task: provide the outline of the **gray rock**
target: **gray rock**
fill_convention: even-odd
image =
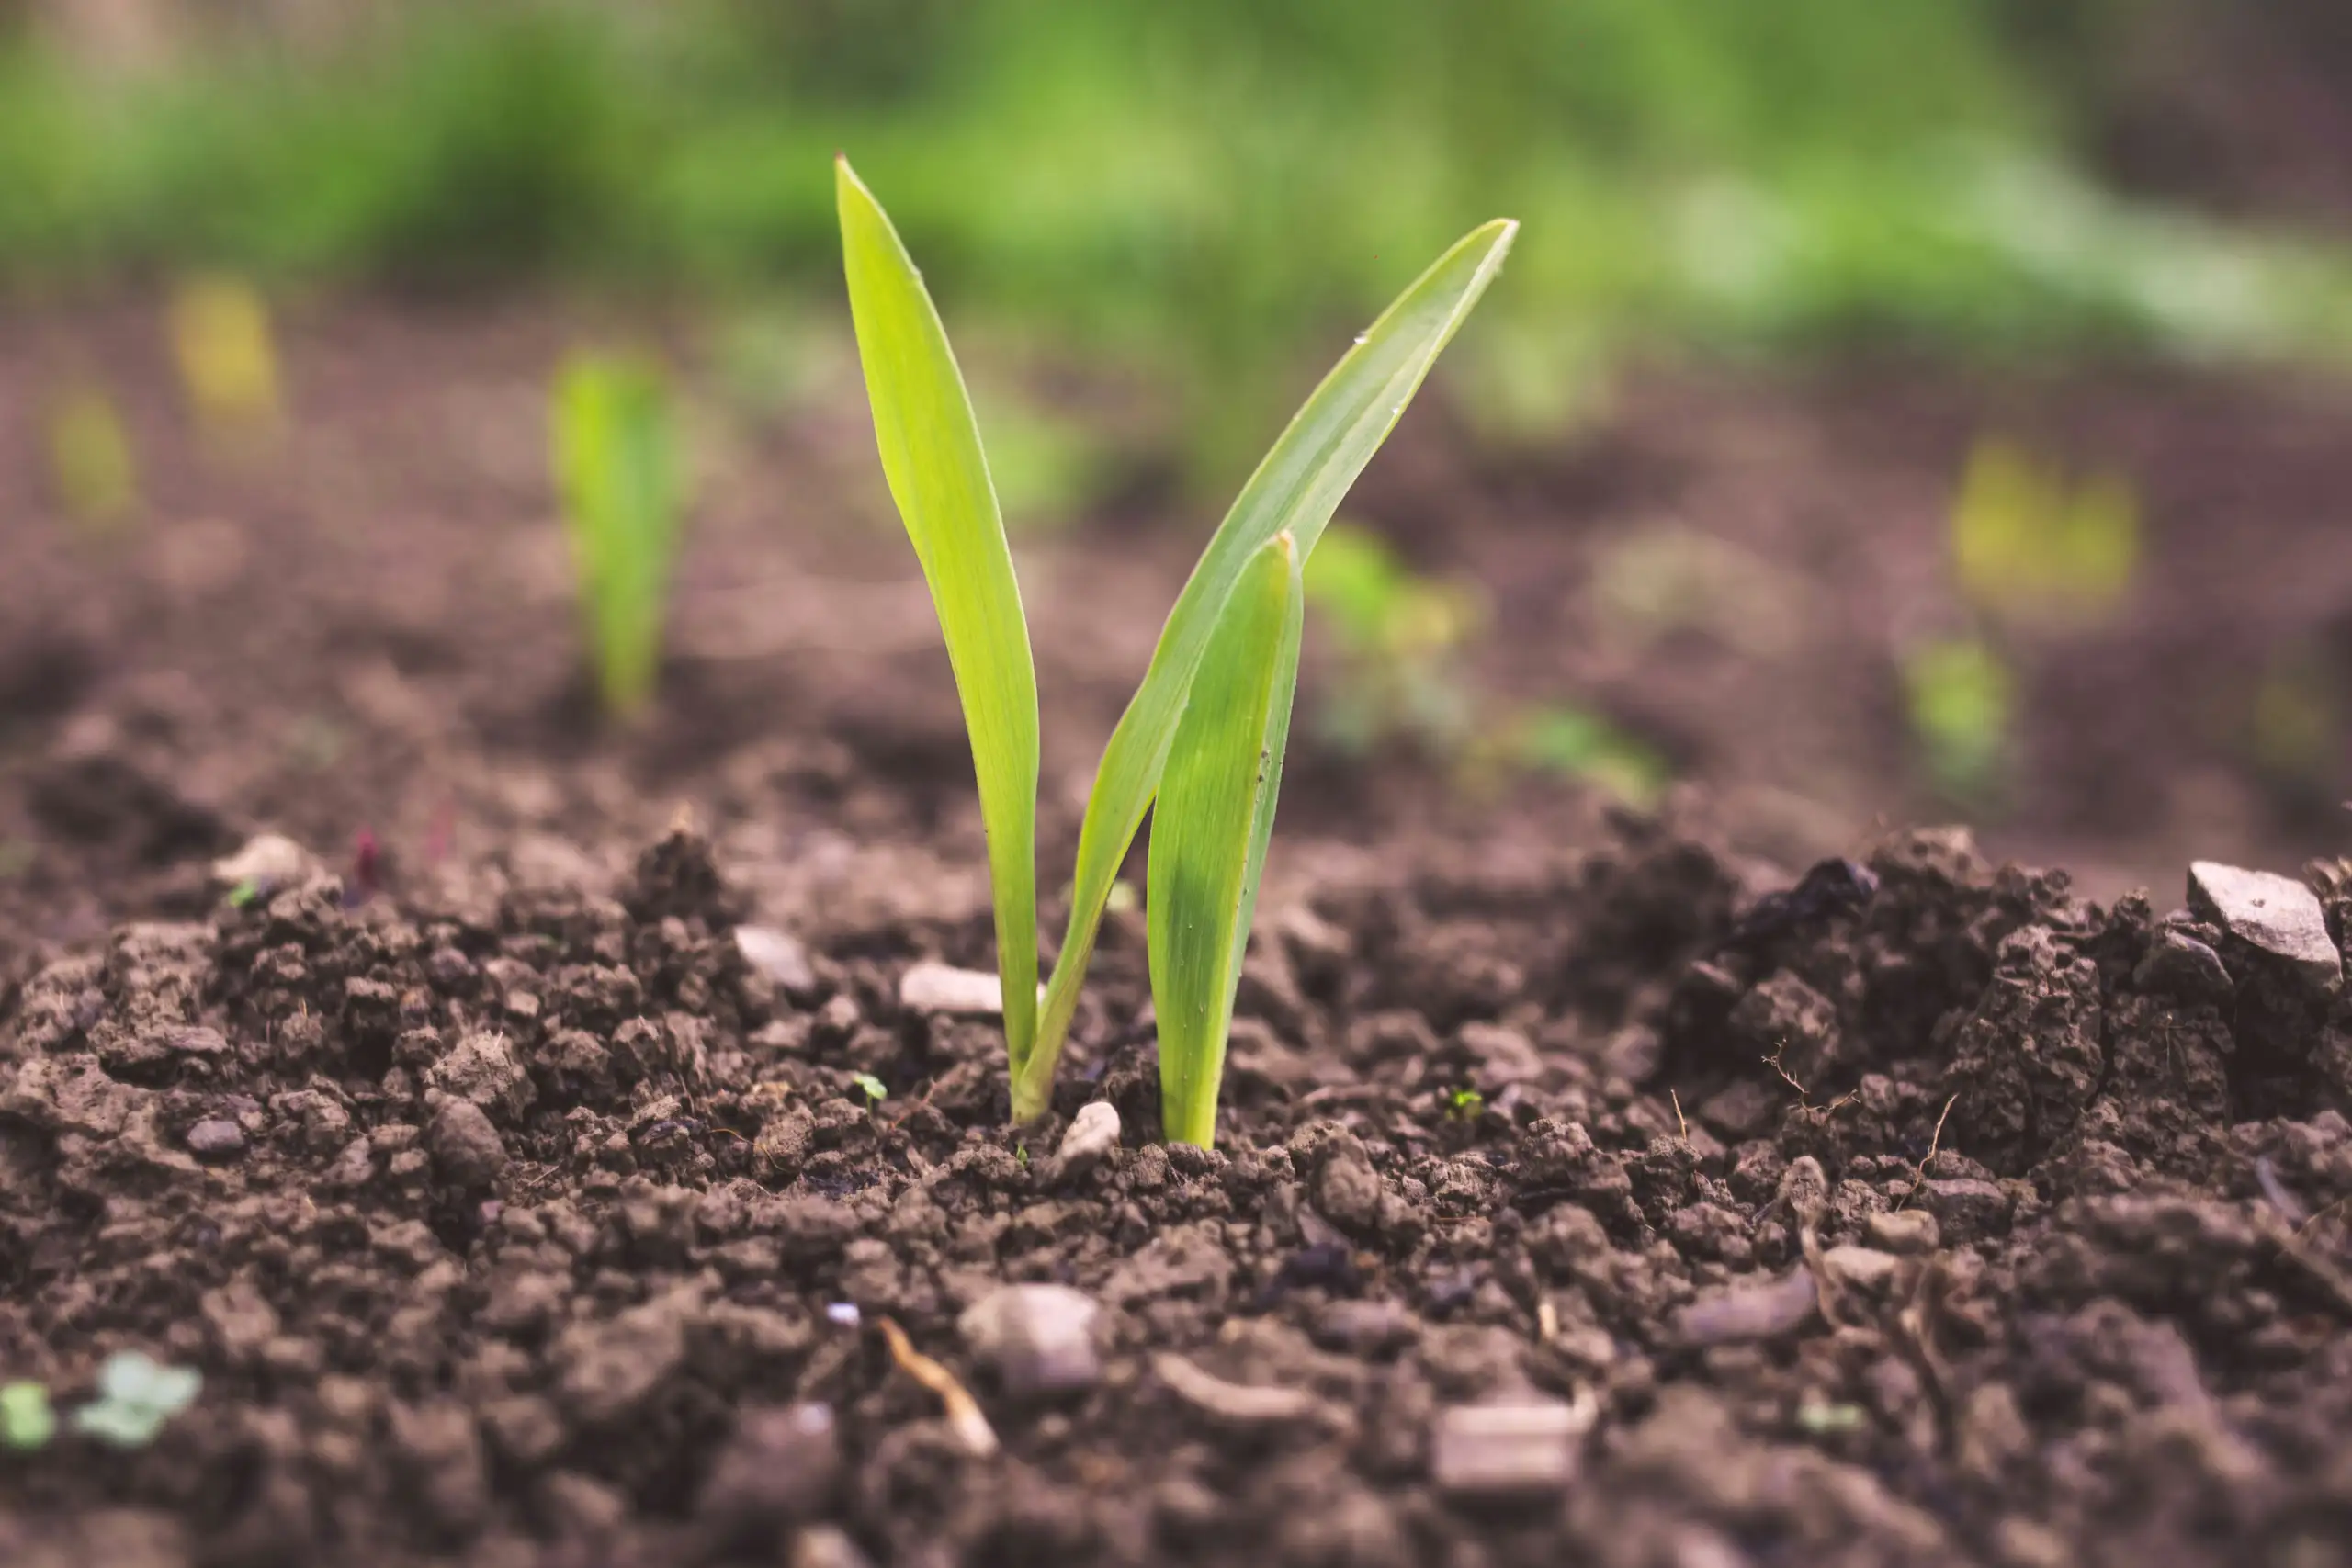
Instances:
[[[245,1146],[244,1134],[236,1122],[223,1118],[209,1118],[198,1122],[187,1130],[185,1141],[189,1150],[199,1157],[210,1159],[226,1159],[241,1154]]]
[[[1003,1011],[1001,978],[997,975],[956,968],[933,961],[922,961],[911,966],[899,977],[899,998],[901,1007],[912,1012],[998,1016]]]
[[[1052,1284],[1016,1284],[997,1289],[967,1310],[959,1320],[960,1331],[978,1359],[993,1369],[1006,1393],[1019,1399],[1070,1393],[1094,1386],[1102,1371],[1095,1334],[1101,1310],[1094,1300],[1076,1289]]]
[[[576,1322],[556,1337],[551,1360],[560,1370],[555,1393],[568,1415],[581,1426],[618,1429],[639,1415],[684,1364],[687,1348],[687,1322],[695,1302],[690,1292],[672,1292],[602,1322]]]
[[[1738,1284],[1688,1303],[1675,1314],[1675,1333],[1684,1343],[1699,1346],[1764,1341],[1778,1338],[1802,1326],[1812,1315],[1817,1303],[1817,1284],[1808,1269],[1800,1267],[1781,1279]]]
[[[804,944],[796,937],[771,926],[739,925],[733,930],[734,943],[749,966],[797,1000],[805,998],[816,990],[817,977]]]
[[[2134,985],[2143,992],[2173,996],[2188,1001],[2218,1001],[2230,996],[2233,983],[2219,955],[2206,943],[2177,931],[2159,929],[2133,975]]]
[[[1062,1182],[1077,1180],[1094,1169],[1120,1143],[1123,1128],[1115,1107],[1106,1100],[1096,1100],[1081,1108],[1064,1134],[1057,1152],[1054,1179]]]
[[[280,834],[264,833],[252,838],[232,855],[215,861],[211,869],[214,881],[232,887],[249,884],[262,898],[282,888],[299,886],[322,871],[320,864],[301,845]]]
[[[1555,1401],[1532,1399],[1521,1403],[1450,1406],[1438,1414],[1430,1450],[1432,1478],[1441,1491],[1456,1498],[1533,1497],[1564,1493],[1575,1482],[1579,1469],[1582,1440],[1593,1423],[1592,1411]]]
[[[1371,1359],[1392,1354],[1411,1344],[1419,1335],[1419,1322],[1402,1303],[1389,1300],[1340,1300],[1329,1303],[1316,1317],[1310,1331],[1315,1341],[1325,1348]]]
[[[1838,1285],[1866,1292],[1883,1291],[1894,1282],[1902,1266],[1901,1259],[1894,1253],[1859,1246],[1842,1245],[1827,1248],[1821,1257],[1822,1266]]]
[[[424,1071],[425,1085],[508,1117],[518,1115],[536,1095],[526,1070],[505,1035],[493,1032],[479,1032],[466,1035],[450,1053]]]
[[[2253,947],[2284,962],[2313,985],[2331,989],[2341,982],[2342,960],[2328,932],[2317,897],[2301,882],[2270,873],[2246,870],[2210,862],[2197,862],[2189,868],[2188,890],[2191,909],[2214,920]]]
[[[1328,1159],[1316,1181],[1316,1205],[1328,1220],[1351,1231],[1362,1232],[1374,1228],[1380,1213],[1384,1190],[1378,1175],[1362,1147],[1350,1139]]]
[[[1921,1201],[1938,1219],[1942,1228],[1962,1241],[1998,1234],[2007,1227],[2013,1206],[2011,1195],[1997,1183],[1981,1179],[1931,1179],[1925,1184]]]
[[[441,1179],[448,1185],[469,1190],[489,1187],[505,1168],[509,1157],[497,1131],[485,1111],[469,1100],[445,1097],[425,1129],[424,1141]]]
[[[700,1497],[700,1517],[730,1540],[746,1542],[822,1515],[838,1487],[843,1468],[833,1410],[822,1403],[806,1403],[786,1407],[752,1408],[740,1415],[734,1434],[714,1462]]]
[[[790,1568],[871,1568],[871,1561],[844,1532],[833,1526],[813,1526],[802,1531],[795,1541],[789,1561]]]
[[[1866,1224],[1866,1233],[1871,1245],[1892,1254],[1923,1255],[1934,1252],[1940,1244],[1939,1227],[1935,1215],[1918,1208],[1871,1214]]]

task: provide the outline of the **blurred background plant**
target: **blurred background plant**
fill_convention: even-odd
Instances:
[[[1497,435],[1544,434],[1605,396],[1611,367],[1635,351],[1912,343],[1976,358],[2122,348],[2206,356],[2339,357],[2352,343],[2352,267],[2333,249],[2112,196],[2084,174],[2085,116],[2141,6],[2068,6],[2064,25],[2002,0],[1792,0],[1762,11],[1743,0],[1489,0],[1436,8],[1396,0],[1108,0],[1080,7],[1025,0],[684,0],[657,7],[570,0],[178,7],[153,0],[31,3],[0,45],[0,276],[51,284],[156,265],[228,267],[262,280],[369,277],[435,283],[519,274],[692,291],[741,310],[823,287],[834,266],[824,170],[834,147],[856,145],[949,288],[1005,328],[1130,363],[1178,389],[1194,446],[1211,456],[1254,451],[1292,393],[1280,377],[1394,290],[1398,266],[1491,210],[1517,212],[1529,235],[1498,304],[1511,316],[1457,376],[1470,416]],[[216,332],[236,327],[231,294],[191,296]]]
[[[571,539],[585,650],[599,698],[608,716],[625,720],[640,717],[654,694],[662,660],[671,581],[684,504],[684,479],[676,423],[666,381],[658,367],[639,359],[585,353],[564,367],[553,389],[550,415],[555,475]]]

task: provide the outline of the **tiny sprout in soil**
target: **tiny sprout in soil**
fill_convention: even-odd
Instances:
[[[854,1075],[852,1080],[854,1086],[865,1096],[869,1105],[878,1104],[888,1098],[888,1089],[879,1078],[869,1073],[860,1072]]]
[[[651,698],[659,671],[671,577],[683,506],[683,481],[675,423],[666,383],[656,367],[634,360],[585,355],[568,364],[557,382],[552,403],[553,464],[571,541],[585,643],[601,702],[609,715],[627,719],[641,713]]]
[[[1159,1021],[1163,1128],[1168,1137],[1205,1146],[1212,1143],[1227,1028],[1274,814],[1295,685],[1304,606],[1301,570],[1338,506],[1499,267],[1518,226],[1500,219],[1474,231],[1440,257],[1355,343],[1307,400],[1242,490],[1170,611],[1148,669],[1103,752],[1081,825],[1070,912],[1058,962],[1040,992],[1036,921],[1035,812],[1039,765],[1038,700],[1025,619],[1000,506],[964,379],[933,303],[888,215],[842,159],[837,163],[837,197],[850,301],[884,472],[930,587],[963,705],[988,841],[1014,1122],[1033,1122],[1047,1109],[1056,1068],[1118,868],[1148,813],[1154,814],[1146,901],[1154,1009]]]
[[[1485,1102],[1483,1094],[1474,1088],[1465,1086],[1450,1091],[1445,1098],[1447,1112],[1451,1118],[1464,1121],[1475,1119],[1484,1108]]]
[[[21,1451],[41,1449],[53,1438],[58,1424],[46,1386],[37,1382],[13,1381],[0,1385],[0,1446]]]

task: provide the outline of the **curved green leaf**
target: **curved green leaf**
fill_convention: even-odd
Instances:
[[[1388,308],[1318,386],[1253,474],[1206,548],[1167,621],[1147,673],[1106,746],[1083,821],[1069,923],[1038,1022],[1035,1048],[1014,1074],[1013,1111],[1016,1122],[1041,1115],[1116,873],[1161,783],[1178,721],[1204,648],[1247,563],[1278,534],[1289,532],[1303,561],[1340,501],[1395,425],[1437,357],[1493,279],[1518,231],[1515,221],[1497,219],[1458,241]]]
[[[1035,677],[1018,585],[969,398],[937,312],[904,246],[879,205],[842,159],[837,161],[837,195],[852,313],[885,475],[929,584],[956,681],[972,750],[988,844],[1010,1064],[1017,1083],[1032,1053],[1038,998],[1035,874],[1035,817],[1039,750]]]
[[[1286,738],[1290,687],[1295,682],[1303,617],[1298,554],[1291,536],[1282,533],[1248,561],[1206,645],[1179,720],[1153,815],[1149,846],[1148,942],[1159,1052],[1163,1125],[1166,1137],[1207,1147],[1213,1143],[1217,1100],[1234,998],[1279,784],[1280,746]]]

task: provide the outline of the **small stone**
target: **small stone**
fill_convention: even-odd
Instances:
[[[1062,1137],[1057,1154],[1055,1180],[1065,1182],[1080,1179],[1097,1167],[1120,1143],[1123,1129],[1116,1108],[1107,1100],[1095,1100],[1081,1108]]]
[[[220,1056],[227,1054],[230,1044],[218,1030],[202,1026],[189,1026],[170,1031],[164,1038],[164,1043],[168,1050],[194,1056]]]
[[[1152,1370],[1159,1382],[1194,1411],[1227,1427],[1241,1428],[1314,1423],[1337,1428],[1347,1424],[1347,1414],[1306,1389],[1291,1387],[1238,1384],[1212,1375],[1176,1354],[1162,1352],[1152,1357]]]
[[[1329,1303],[1317,1316],[1310,1330],[1313,1339],[1323,1348],[1370,1359],[1393,1354],[1412,1344],[1419,1336],[1419,1324],[1412,1313],[1401,1303],[1391,1300],[1340,1300]]]
[[[845,1533],[834,1526],[814,1526],[803,1530],[795,1541],[789,1561],[790,1568],[872,1568],[870,1560]]]
[[[2143,992],[2169,995],[2189,1001],[2218,1001],[2231,995],[2232,981],[2219,955],[2206,943],[2177,931],[2159,928],[2133,976],[2133,984]]]
[[[815,991],[818,980],[804,944],[797,938],[774,927],[741,925],[734,928],[733,935],[738,950],[749,966],[796,999],[804,999]]]
[[[235,1121],[223,1118],[208,1118],[194,1124],[186,1134],[186,1144],[189,1150],[199,1157],[209,1159],[225,1159],[240,1155],[245,1147],[245,1135]]]
[[[1817,1284],[1808,1269],[1800,1268],[1780,1280],[1735,1286],[1695,1301],[1679,1309],[1675,1317],[1676,1335],[1686,1343],[1698,1346],[1764,1341],[1781,1337],[1805,1324],[1817,1304]]]
[[[1541,1496],[1564,1493],[1577,1478],[1582,1440],[1593,1422],[1591,1411],[1555,1401],[1539,1400],[1515,1404],[1454,1405],[1439,1413],[1431,1443],[1431,1475],[1440,1490],[1453,1497],[1482,1499]]]
[[[997,975],[956,968],[932,960],[912,964],[899,978],[899,998],[901,1007],[912,1012],[995,1016],[1002,1014],[1001,982]]]
[[[489,1187],[503,1170],[509,1158],[500,1135],[486,1113],[470,1100],[452,1097],[444,1100],[425,1130],[425,1143],[444,1183],[469,1190]]]
[[[700,1515],[729,1540],[743,1543],[822,1514],[839,1485],[843,1468],[833,1410],[822,1403],[805,1403],[786,1407],[752,1408],[740,1416],[733,1437],[716,1458],[701,1495]]]
[[[1894,1280],[1903,1261],[1893,1253],[1858,1246],[1843,1245],[1828,1248],[1822,1254],[1822,1265],[1836,1283],[1846,1288],[1874,1292],[1887,1288]]]
[[[1872,1246],[1892,1253],[1913,1256],[1930,1254],[1940,1245],[1939,1228],[1935,1215],[1920,1209],[1906,1209],[1872,1214],[1866,1223],[1866,1234]]]
[[[1052,1284],[1016,1284],[997,1289],[963,1313],[958,1326],[977,1359],[993,1368],[1004,1392],[1019,1399],[1064,1393],[1091,1387],[1099,1381],[1102,1371],[1094,1334],[1101,1309],[1093,1299],[1073,1288]]]
[[[1963,1178],[1928,1180],[1923,1188],[1922,1203],[1959,1240],[1973,1240],[2006,1230],[2012,1209],[2011,1195],[1996,1182],[1980,1179]]]
[[[2326,928],[2324,912],[2316,896],[2301,882],[2271,873],[2246,870],[2210,862],[2196,862],[2189,867],[2188,890],[2191,909],[2219,923],[2251,946],[2285,962],[2315,986],[2332,989],[2341,982],[2342,961]]]
[[[233,854],[214,862],[211,870],[215,881],[230,887],[251,886],[256,896],[265,897],[277,890],[302,884],[321,867],[301,845],[282,835],[265,832],[251,839]]]

